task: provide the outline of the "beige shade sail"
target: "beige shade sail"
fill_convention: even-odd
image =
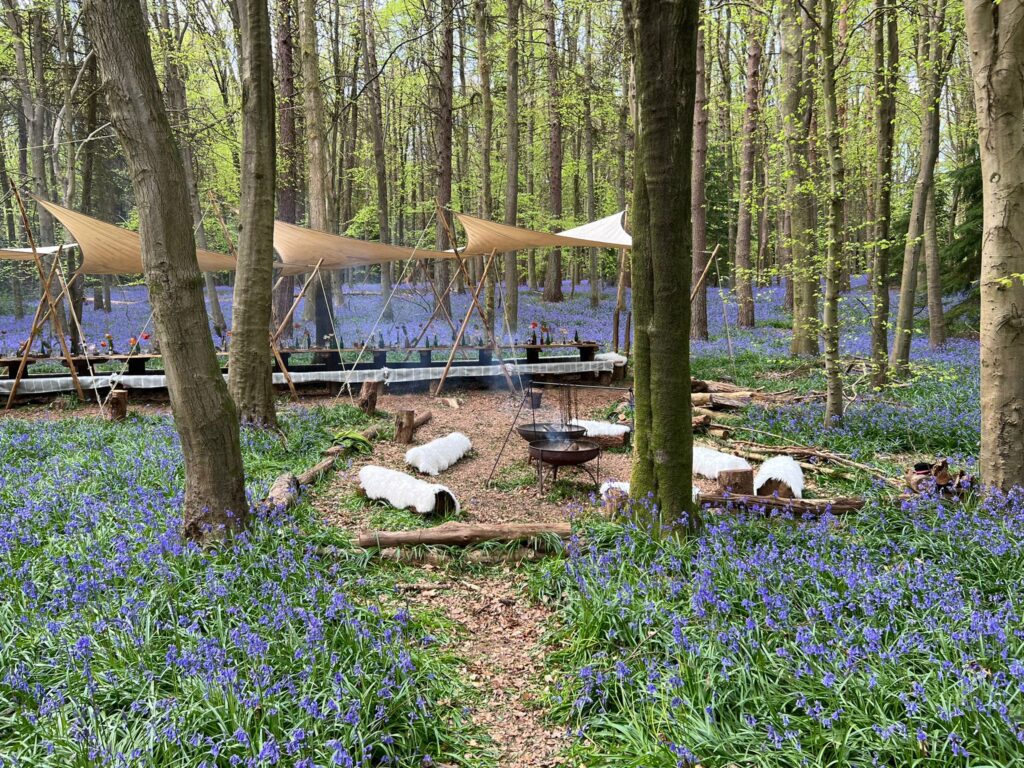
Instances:
[[[409,259],[452,258],[454,253],[384,244],[317,231],[280,221],[274,221],[274,247],[284,264],[289,268],[310,269],[321,262],[324,269],[335,269],[369,265]]]
[[[34,261],[33,249],[29,248],[0,248],[0,260]],[[53,255],[59,252],[63,249],[66,250],[77,246],[77,243],[67,243],[60,245],[37,246],[34,252],[41,256],[48,256]]]
[[[579,240],[583,240],[593,243],[601,243],[597,247],[610,247],[628,249],[632,249],[632,236],[624,229],[622,224],[625,212],[621,211],[611,215],[577,227],[559,232],[558,236]]]
[[[632,247],[632,239],[621,227],[621,213],[560,233],[545,233],[485,220],[457,212],[457,217],[468,238],[463,253],[473,255],[485,254],[495,251],[500,252],[552,247],[583,247],[616,248]]]
[[[64,226],[77,241],[82,253],[82,264],[79,271],[88,274],[139,274],[143,272],[141,253],[141,240],[139,234],[68,209],[37,197],[36,201]],[[200,269],[205,272],[230,271],[235,270],[235,259],[228,255],[197,249],[197,256]]]

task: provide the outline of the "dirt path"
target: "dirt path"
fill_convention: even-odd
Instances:
[[[472,709],[472,720],[491,736],[499,768],[539,768],[564,764],[563,750],[567,743],[563,729],[544,723],[538,691],[543,684],[544,649],[540,638],[550,612],[524,597],[520,574],[512,568],[493,568],[483,576],[461,574],[443,582],[444,589],[408,592],[408,605],[442,613],[462,628],[450,649],[463,660],[462,677],[477,690],[479,699]]]

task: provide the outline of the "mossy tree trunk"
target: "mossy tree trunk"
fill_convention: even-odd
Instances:
[[[664,523],[673,524],[685,516],[685,526],[694,531],[700,524],[692,499],[692,438],[689,353],[690,306],[687,300],[691,284],[690,174],[699,4],[694,0],[625,0],[625,17],[633,35],[638,109],[633,218],[633,301],[635,324],[634,360],[636,404],[636,434],[631,493],[635,498],[651,497]]]
[[[138,3],[119,0],[90,0],[84,7],[85,28],[96,50],[111,120],[122,144],[138,207],[143,266],[167,374],[167,386],[184,459],[185,481],[183,536],[202,544],[222,541],[246,526],[248,514],[237,412],[224,382],[209,331],[184,172],[161,98],[142,9]]]

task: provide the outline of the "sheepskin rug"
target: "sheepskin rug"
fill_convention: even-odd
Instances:
[[[761,466],[755,476],[754,483],[755,493],[759,493],[766,482],[773,480],[785,483],[792,491],[796,498],[802,498],[802,493],[804,486],[804,477],[803,470],[791,456],[779,455],[766,460]]]
[[[600,487],[600,495],[602,499],[606,499],[609,493],[614,491],[628,495],[630,491],[630,483],[619,481],[606,481]],[[692,495],[694,500],[697,500],[701,493],[701,489],[695,485],[692,488]]]
[[[467,436],[459,432],[455,432],[448,435],[410,449],[405,453],[405,459],[407,463],[422,473],[435,476],[454,464],[472,449],[472,443]]]
[[[586,429],[586,437],[619,437],[631,431],[629,425],[610,423],[612,422],[576,419],[569,424]]]
[[[451,490],[444,486],[427,482],[401,472],[374,465],[368,465],[359,470],[360,486],[369,498],[383,500],[397,509],[411,509],[420,514],[428,514],[435,511],[439,495],[446,494],[454,501],[456,515],[459,511],[459,504]]]
[[[720,472],[728,470],[738,470],[751,469],[751,465],[742,458],[704,447],[697,446],[693,447],[693,473],[702,477],[716,481]]]

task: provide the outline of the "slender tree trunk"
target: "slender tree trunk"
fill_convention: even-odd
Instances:
[[[438,66],[435,131],[437,199],[441,209],[436,227],[437,249],[444,250],[452,246],[447,231],[454,227],[450,210],[453,180],[452,165],[454,116],[453,111],[454,83],[454,0],[442,0],[440,5],[442,14]],[[451,303],[447,288],[450,281],[450,273],[448,259],[435,262],[435,275],[436,289],[447,313],[451,314]],[[447,221],[447,229],[444,222],[440,217]]]
[[[243,422],[268,427],[276,427],[269,332],[272,315],[273,263],[273,234],[276,176],[276,138],[272,38],[267,0],[234,0],[241,45],[240,67],[242,88],[242,142],[238,255],[233,295],[233,332],[229,356],[228,387]]]
[[[789,241],[790,271],[794,294],[793,311],[793,334],[791,352],[794,356],[816,356],[819,352],[817,337],[816,274],[812,264],[813,209],[814,201],[808,189],[809,173],[809,141],[812,113],[812,98],[807,89],[807,65],[804,49],[804,12],[800,0],[784,0],[782,23],[782,52],[783,90],[781,101],[788,173],[787,180],[787,201],[790,225]]]
[[[325,125],[323,96],[317,47],[316,6],[315,0],[299,0],[300,69],[302,78],[306,147],[308,162],[308,200],[309,224],[312,229],[325,232],[331,232],[330,213],[330,185],[331,175],[324,132]],[[330,279],[321,272],[310,288],[315,311],[316,346],[328,344],[333,333]]]
[[[890,309],[889,284],[891,198],[895,120],[895,79],[899,58],[897,18],[896,10],[888,0],[875,0],[875,17],[873,22],[876,154],[876,167],[874,193],[874,241],[872,253],[871,281],[873,306],[872,317],[872,342],[873,384],[877,387],[885,386],[888,376],[888,326]]]
[[[755,311],[752,281],[752,266],[751,261],[753,186],[756,146],[756,138],[760,109],[760,74],[762,54],[762,45],[760,37],[758,9],[755,5],[751,12],[754,19],[747,29],[748,45],[746,68],[745,110],[739,186],[739,208],[735,257],[735,273],[734,283],[739,303],[738,322],[739,327],[755,327]]]
[[[927,200],[934,183],[934,171],[938,156],[940,139],[940,101],[945,79],[945,49],[943,41],[946,0],[931,0],[922,11],[919,46],[920,50],[922,124],[918,174],[913,193],[909,226],[906,240],[897,319],[889,362],[890,368],[897,373],[903,373],[908,366],[913,332],[915,299],[917,288],[917,279],[924,239]]]
[[[591,94],[594,89],[593,79],[594,75],[592,28],[592,14],[589,6],[586,11],[584,75],[584,136],[587,191],[587,221],[593,221],[596,217],[595,163],[594,152],[595,134]],[[590,306],[595,309],[599,307],[601,291],[598,248],[590,248],[588,277],[590,285]]]
[[[924,258],[926,270],[927,300],[929,323],[929,345],[933,350],[946,343],[946,326],[944,314],[942,294],[942,279],[937,232],[934,184],[927,198],[924,228]]]
[[[708,108],[707,79],[705,59],[704,28],[698,29],[698,39],[696,53],[696,73],[691,184],[691,211],[693,252],[692,283],[699,280],[708,264],[706,195],[705,191],[708,148]],[[694,340],[708,340],[707,282],[698,289],[691,306],[691,326],[690,337]]]
[[[965,9],[981,154],[984,212],[981,281],[981,469],[984,482],[1004,490],[1024,485],[1024,276],[1024,131],[1024,91],[1021,73],[1024,63],[1024,0],[1004,0],[999,4],[984,0],[967,0]]]
[[[828,228],[828,241],[826,247],[825,282],[825,297],[823,319],[823,332],[825,345],[826,393],[825,428],[837,425],[843,418],[843,386],[839,361],[840,336],[838,306],[842,243],[844,234],[842,230],[844,205],[845,172],[842,153],[836,91],[836,74],[837,66],[834,48],[835,7],[833,0],[822,0],[822,18],[820,26],[825,124],[829,151]]]
[[[558,54],[556,32],[556,9],[553,0],[544,0],[544,16],[547,57],[547,70],[550,126],[549,141],[549,187],[551,214],[560,221],[563,211],[562,178],[562,164],[563,156]],[[560,248],[551,248],[549,252],[545,274],[544,300],[550,302],[559,302],[563,300],[562,281],[562,254]]]
[[[504,218],[506,224],[516,225],[518,212],[519,140],[519,29],[520,0],[507,0],[506,15],[508,42],[506,60],[507,81],[506,102],[506,128],[507,132],[506,165],[506,180]],[[518,328],[519,274],[516,251],[504,252],[505,317],[509,330],[514,333]]]
[[[279,0],[277,8],[277,22],[276,43],[278,66],[279,97],[277,101],[278,108],[279,166],[277,197],[277,215],[280,220],[293,224],[297,222],[298,168],[296,124],[295,111],[298,107],[296,96],[294,69],[294,13],[292,0]],[[280,277],[274,299],[274,326],[279,325],[293,303],[295,291],[295,277],[290,275]],[[289,323],[282,331],[282,339],[290,341],[293,337],[293,324]]]
[[[639,499],[651,497],[664,523],[675,524],[680,519],[692,531],[700,524],[692,497],[692,441],[689,350],[690,305],[688,300],[691,279],[690,166],[691,161],[698,9],[697,0],[635,0],[635,15],[630,0],[625,0],[627,24],[634,40],[638,109],[634,204],[633,292],[635,321],[634,373],[636,398],[635,443],[631,495]]]
[[[220,542],[247,525],[248,515],[237,413],[224,381],[209,332],[183,169],[160,95],[141,5],[117,0],[90,0],[85,7],[85,27],[97,53],[112,122],[121,140],[139,211],[143,266],[167,374],[167,386],[184,457],[185,489],[183,512],[183,536],[199,543]]]
[[[490,220],[493,213],[493,200],[491,178],[491,157],[493,141],[493,122],[494,110],[491,92],[491,66],[489,50],[489,28],[490,22],[486,0],[476,0],[476,21],[478,40],[478,64],[481,83],[482,126],[481,141],[481,191],[480,206],[481,214],[484,219]],[[485,297],[484,306],[486,318],[486,333],[493,339],[495,331],[495,293],[496,269],[493,264],[483,277],[485,281]]]
[[[376,183],[379,238],[382,243],[391,243],[391,234],[389,220],[388,185],[380,84],[376,74],[378,70],[376,55],[374,20],[371,14],[370,0],[362,0],[360,8],[362,53],[368,75],[366,89],[369,99],[370,127],[373,149]],[[380,284],[382,299],[382,319],[386,322],[394,321],[394,313],[390,301],[391,287],[391,276],[390,263],[380,264]]]

